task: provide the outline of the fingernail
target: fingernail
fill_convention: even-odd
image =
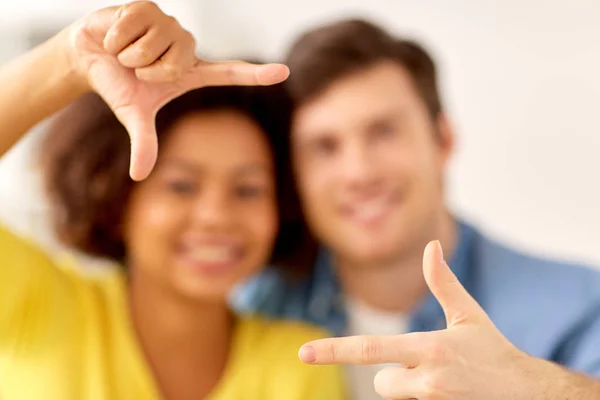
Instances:
[[[441,263],[445,262],[444,257],[443,250],[440,242],[438,241],[440,240],[436,240],[436,245],[438,250],[438,254],[439,260]]]
[[[316,353],[313,347],[309,346],[304,346],[300,348],[298,355],[301,361],[302,361],[306,363],[312,363],[316,361]]]

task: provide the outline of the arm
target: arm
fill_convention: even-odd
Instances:
[[[70,65],[63,43],[63,38],[59,35],[19,57],[0,68],[0,149],[0,156],[10,149],[29,129],[86,91]],[[12,348],[19,339],[23,337],[23,330],[27,323],[31,324],[31,318],[40,318],[36,311],[41,309],[40,302],[48,292],[59,293],[56,298],[72,294],[71,287],[47,255],[40,249],[13,234],[0,225],[0,350]]]
[[[84,82],[77,74],[69,59],[64,32],[12,61],[0,68],[0,137],[0,157],[6,152],[27,132],[38,123],[62,108],[88,90]]]
[[[153,2],[137,1],[126,5],[102,9],[73,24],[45,43],[11,62],[0,71],[0,157],[33,126],[60,109],[88,90],[93,89],[103,98],[129,133],[131,140],[131,176],[135,179],[143,179],[149,174],[156,160],[158,148],[155,129],[155,115],[163,105],[186,92],[204,86],[235,85],[270,85],[286,80],[289,70],[283,65],[255,65],[239,62],[214,63],[198,60],[195,53],[195,42],[191,34],[165,14]],[[153,45],[153,34],[171,44],[167,50]]]
[[[532,375],[527,374],[523,377],[529,380],[530,385],[526,385],[521,389],[517,386],[515,398],[542,400],[563,400],[567,399],[590,400],[595,400],[600,398],[600,382],[591,377],[578,373],[574,372],[562,367],[540,359],[531,359],[530,362],[533,367],[530,371]]]
[[[19,341],[31,334],[32,330],[36,332],[40,329],[46,331],[51,330],[52,324],[56,321],[49,309],[62,309],[54,305],[58,303],[67,304],[72,301],[73,289],[72,281],[66,278],[64,273],[44,251],[25,239],[11,233],[0,224],[0,353],[7,349],[11,350],[20,345]]]

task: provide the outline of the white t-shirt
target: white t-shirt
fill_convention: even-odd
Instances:
[[[347,299],[346,303],[347,311],[347,335],[398,335],[408,332],[408,317],[402,313],[396,313],[386,312],[374,309],[363,303],[353,299]],[[347,366],[347,375],[353,400],[381,400],[381,397],[374,391],[373,382],[374,378],[378,371],[389,365],[386,364],[379,364],[381,365],[359,366]]]

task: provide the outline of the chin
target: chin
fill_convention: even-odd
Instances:
[[[181,295],[189,300],[205,303],[207,302],[212,303],[226,303],[228,299],[228,295],[234,285],[233,283],[202,281],[189,279],[178,282],[175,288]]]
[[[347,251],[343,252],[348,255],[348,260],[353,264],[358,266],[367,268],[373,266],[389,262],[397,252],[392,252],[388,249],[384,249],[364,248],[355,247]]]
[[[359,264],[365,267],[374,266],[391,263],[398,259],[399,255],[401,254],[406,242],[395,239],[388,238],[376,240],[372,237],[368,238],[363,237],[361,240],[355,240],[351,246],[347,246],[339,253],[347,254],[354,264]]]
[[[228,300],[229,294],[238,283],[248,277],[254,270],[251,263],[246,261],[237,263],[225,264],[206,265],[197,263],[181,262],[175,265],[172,271],[171,279],[176,290],[191,300],[204,301],[216,301],[225,302]]]

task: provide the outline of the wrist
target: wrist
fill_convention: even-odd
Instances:
[[[61,84],[71,92],[77,95],[81,95],[92,90],[89,84],[88,80],[75,51],[75,45],[79,31],[76,25],[71,25],[60,32],[52,38],[46,43],[47,49],[52,55],[52,59],[53,65],[51,70],[56,71]]]
[[[600,390],[600,385],[584,375],[571,371],[557,364],[544,360],[529,356],[525,356],[519,372],[522,383],[514,386],[521,388],[514,398],[523,398],[535,400],[556,400],[569,398],[583,389],[581,396],[572,397],[584,400],[592,397],[586,397],[586,392],[590,391],[596,385],[596,390]],[[598,391],[594,391],[597,395]]]

